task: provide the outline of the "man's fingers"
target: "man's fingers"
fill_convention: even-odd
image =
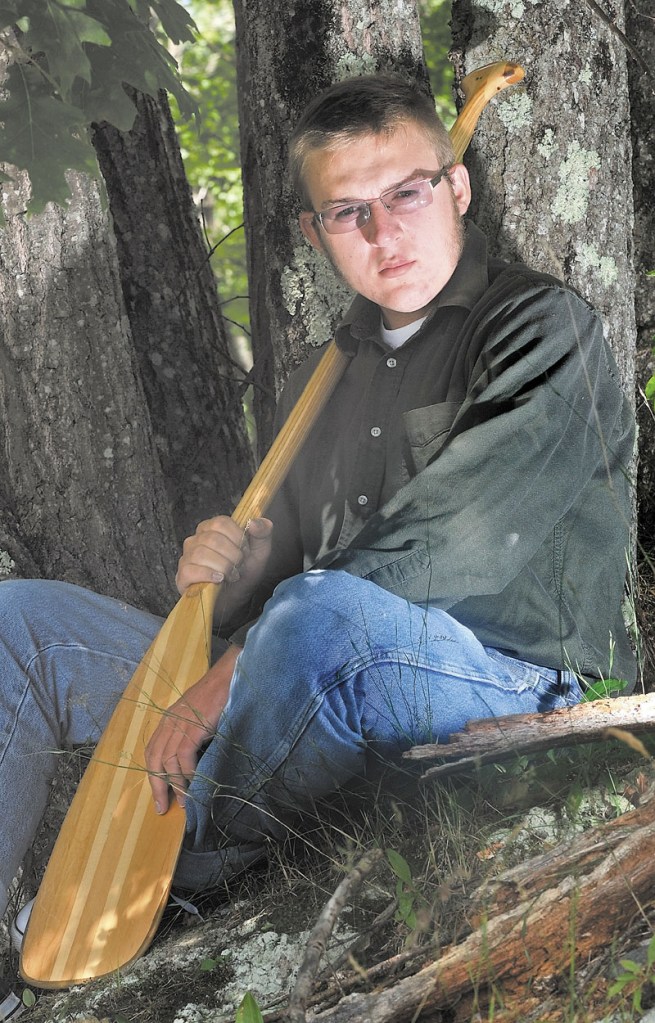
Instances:
[[[196,769],[199,749],[211,734],[211,727],[203,722],[201,715],[191,707],[178,704],[167,713],[146,747],[145,758],[154,803],[158,813],[166,813],[170,804],[169,788],[173,790],[178,803],[184,807],[186,791]]]

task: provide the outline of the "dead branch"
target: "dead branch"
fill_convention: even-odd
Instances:
[[[470,1005],[470,993],[501,987],[509,1000],[528,985],[563,973],[578,961],[583,961],[604,949],[652,902],[655,889],[655,801],[652,790],[643,804],[633,811],[592,830],[501,875],[495,882],[475,894],[476,929],[461,943],[444,950],[439,959],[386,989],[349,995],[332,1008],[313,1014],[311,1023],[408,1023],[425,1010],[454,1009],[456,1020],[471,1019],[457,1014],[457,1004]]]
[[[289,1023],[306,1023],[305,1010],[319,966],[320,961],[326,949],[328,941],[339,916],[352,893],[361,883],[383,856],[382,849],[374,849],[363,856],[342,881],[324,907],[310,934],[304,955],[289,1002],[287,1017]]]
[[[542,713],[524,714],[470,721],[462,732],[451,735],[447,742],[414,747],[404,754],[405,758],[413,760],[430,760],[447,757],[449,762],[430,768],[422,777],[426,779],[455,772],[467,767],[495,761],[520,754],[602,740],[616,734],[616,730],[635,734],[655,731],[655,694],[588,701],[572,707]]]

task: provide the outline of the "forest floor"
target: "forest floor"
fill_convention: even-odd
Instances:
[[[414,766],[327,807],[282,847],[272,849],[268,863],[216,891],[189,897],[190,905],[170,908],[148,954],[119,975],[63,992],[32,992],[38,997],[27,1018],[36,1023],[233,1023],[248,991],[255,1001],[242,1007],[240,1023],[256,1023],[255,1002],[266,1021],[286,1020],[289,995],[294,990],[312,930],[325,904],[363,855],[381,849],[375,866],[342,907],[307,1001],[306,1021],[320,1020],[333,1004],[347,1005],[350,992],[381,993],[464,940],[474,927],[472,895],[511,867],[570,842],[582,832],[631,811],[655,779],[652,760],[617,739],[489,765],[444,780],[423,782]],[[649,1018],[648,1010],[655,1007],[655,906],[635,903],[632,922],[606,948],[580,962],[572,948],[569,968],[509,996],[500,984],[473,984],[470,996],[444,1009],[399,1018],[446,1023],[547,1023],[623,1023]],[[31,896],[76,780],[78,760],[63,760],[50,810],[15,898],[19,901]],[[655,584],[641,585],[639,599],[646,688],[655,691]],[[646,750],[655,754],[655,738],[646,740]],[[369,1023],[368,1015],[352,1019]]]

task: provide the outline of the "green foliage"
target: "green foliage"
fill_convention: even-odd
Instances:
[[[607,698],[620,693],[629,685],[625,680],[611,679],[601,679],[588,687],[584,693],[582,700],[585,702]]]
[[[613,997],[619,995],[630,994],[633,1011],[641,1015],[643,1011],[642,1001],[645,986],[652,984],[655,979],[655,934],[647,945],[646,962],[641,964],[629,959],[620,960],[620,964],[624,972],[618,976],[615,982],[608,990],[608,996]]]
[[[390,867],[397,878],[396,887],[396,894],[397,908],[394,919],[398,922],[403,924],[411,931],[415,931],[417,927],[417,908],[425,902],[415,885],[413,880],[410,866],[401,854],[390,848],[386,854]]]
[[[446,126],[450,128],[456,117],[456,111],[452,93],[453,71],[447,57],[451,44],[450,17],[451,0],[418,0],[418,4],[425,59],[428,69],[437,111]]]
[[[7,93],[0,105],[0,160],[29,173],[32,189],[31,212],[41,210],[48,201],[64,203],[69,193],[65,175],[67,169],[83,170],[97,176],[97,164],[87,129],[92,123],[105,120],[124,132],[132,126],[136,111],[123,86],[127,85],[153,96],[163,89],[175,96],[181,116],[188,119],[197,109],[181,82],[175,61],[149,26],[150,8],[158,15],[163,32],[175,43],[193,40],[193,19],[176,0],[159,0],[151,5],[142,0],[0,0],[0,39],[12,60],[3,86]]]
[[[263,1016],[255,1000],[249,991],[244,997],[237,1011],[235,1023],[263,1023]]]
[[[218,281],[226,317],[237,323],[240,332],[247,332],[248,324],[247,282],[239,137],[234,13],[231,0],[215,0],[212,5],[196,0],[186,0],[198,30],[198,37],[193,46],[185,46],[179,56],[180,70],[186,88],[193,97],[202,113],[198,125],[181,119],[174,98],[172,106],[186,172],[196,200],[200,203],[212,257],[212,265]]]
[[[226,957],[221,955],[217,957],[205,957],[201,960],[199,968],[201,973],[213,973],[220,967],[224,966],[226,962]]]
[[[22,1001],[24,1006],[29,1009],[33,1007],[36,1003],[36,997],[34,993],[31,989],[27,988],[22,992]]]

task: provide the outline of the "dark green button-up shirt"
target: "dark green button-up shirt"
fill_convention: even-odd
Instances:
[[[621,616],[631,509],[630,466],[634,442],[634,422],[596,312],[560,281],[525,267],[487,259],[485,236],[469,223],[462,258],[424,325],[400,348],[392,351],[381,342],[379,308],[359,296],[337,331],[336,341],[352,360],[269,513],[274,523],[274,551],[266,580],[248,612],[254,616],[279,580],[314,567],[343,569],[418,604],[444,609],[473,631],[483,644],[543,666],[572,669],[587,677],[635,678],[635,664]],[[290,379],[279,406],[284,420],[321,355],[317,352]],[[242,643],[245,628],[232,637]]]

